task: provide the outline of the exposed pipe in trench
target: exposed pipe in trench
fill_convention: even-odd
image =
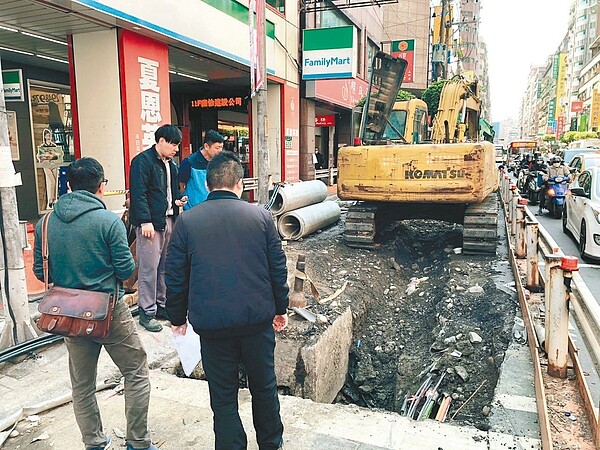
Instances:
[[[325,201],[288,212],[281,216],[278,222],[278,227],[280,235],[285,239],[292,240],[297,240],[329,225],[338,221],[340,217],[341,213],[339,206],[337,202],[329,201]]]
[[[280,215],[290,211],[310,205],[322,202],[327,198],[327,186],[322,182],[318,180],[312,180],[286,185],[281,185],[278,190],[270,210],[275,215]]]

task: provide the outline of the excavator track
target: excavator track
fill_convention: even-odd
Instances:
[[[463,237],[463,251],[467,254],[495,254],[497,243],[497,228],[499,208],[497,194],[493,192],[480,203],[470,204],[465,211]]]
[[[375,243],[376,227],[375,219],[377,211],[377,206],[370,203],[359,202],[349,207],[344,226],[344,236],[346,244],[351,247],[360,248],[373,248],[379,246]]]

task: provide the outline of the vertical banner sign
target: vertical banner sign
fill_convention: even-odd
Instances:
[[[550,126],[550,123],[554,121],[555,117],[555,111],[556,113],[555,106],[555,99],[550,99],[548,105],[548,123]]]
[[[119,49],[121,78],[122,82],[121,89],[124,124],[124,133],[126,168],[128,169],[130,160],[142,151],[152,146],[155,142],[154,133],[161,125],[170,123],[170,98],[168,64],[168,45],[162,43],[126,30],[121,30],[119,36]]]
[[[567,52],[559,53],[558,64],[558,72],[556,84],[556,117],[560,117],[564,114],[564,110],[563,105],[566,95],[566,80],[567,58]]]
[[[556,139],[558,140],[563,133],[564,130],[565,118],[564,116],[558,116],[557,120],[556,133]]]
[[[414,61],[415,43],[415,39],[406,39],[404,40],[396,41],[392,41],[392,47],[391,56],[399,58],[406,60],[408,64],[404,73],[403,82],[405,83],[414,81],[413,75],[414,73]]]
[[[300,177],[300,145],[299,136],[300,120],[299,109],[300,105],[299,98],[299,90],[297,86],[286,83],[283,85],[284,107],[284,115],[283,119],[284,133],[284,140],[285,144],[282,161],[284,166],[282,172],[284,181],[292,182],[299,181]]]
[[[264,82],[262,69],[260,65],[261,61],[261,51],[264,51],[266,40],[264,25],[265,21],[265,0],[250,0],[249,5],[249,27],[250,49],[250,69],[251,91],[251,98],[255,95]]]
[[[552,75],[553,79],[556,80],[558,79],[559,63],[559,54],[555,54],[553,58]]]
[[[590,125],[592,129],[598,129],[600,121],[600,93],[598,89],[594,89],[592,99],[591,116]]]
[[[256,13],[256,0],[249,0],[249,50],[250,72],[250,77],[251,97],[255,96],[256,92],[254,88],[255,84],[255,79],[256,67],[258,66],[257,55],[257,46],[255,21],[256,19],[255,15]]]

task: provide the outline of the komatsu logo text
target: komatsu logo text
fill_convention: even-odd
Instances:
[[[465,170],[459,170],[448,168],[444,170],[423,170],[415,169],[405,170],[405,179],[450,179],[465,178]]]

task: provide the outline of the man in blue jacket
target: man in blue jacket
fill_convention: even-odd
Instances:
[[[47,235],[49,251],[49,282],[56,286],[113,293],[117,282],[119,286],[119,299],[116,303],[109,337],[101,340],[92,340],[82,337],[64,338],[69,356],[69,370],[72,387],[74,412],[87,450],[100,450],[110,448],[110,438],[103,433],[101,418],[95,395],[97,365],[100,351],[103,346],[125,378],[125,397],[127,422],[126,445],[127,450],[139,449],[158,450],[151,442],[147,422],[150,391],[147,356],[136,330],[132,316],[127,305],[121,298],[124,294],[122,282],[130,277],[135,269],[135,263],[128,246],[125,226],[117,215],[107,210],[102,198],[106,182],[103,169],[99,162],[92,158],[83,158],[72,163],[67,171],[67,181],[72,192],[62,195],[54,207],[54,212],[49,218]],[[34,271],[37,278],[44,281],[41,241],[42,220],[36,226]]]
[[[231,152],[224,151],[213,157],[208,166],[207,182],[210,193],[206,201],[182,214],[175,225],[167,255],[167,309],[174,333],[186,334],[186,318],[200,336],[203,367],[207,377],[214,416],[215,449],[239,450],[247,448],[247,439],[237,410],[238,380],[238,367],[241,361],[246,368],[252,400],[253,419],[260,450],[278,449],[282,444],[283,425],[280,416],[274,365],[275,331],[281,331],[287,324],[288,293],[286,257],[270,213],[264,209],[240,200],[243,189],[243,168],[238,158]]]
[[[198,204],[206,200],[209,192],[206,186],[206,171],[209,161],[216,155],[223,150],[223,146],[224,140],[223,136],[214,130],[208,130],[205,134],[203,147],[199,150],[183,160],[180,166],[179,175],[180,188],[189,201],[184,205],[184,210],[189,209]]]
[[[163,327],[156,319],[169,319],[164,307],[166,296],[166,288],[164,282],[166,252],[174,221],[179,212],[179,207],[185,204],[186,200],[178,190],[178,170],[173,158],[177,152],[181,139],[181,133],[175,125],[163,125],[156,130],[155,135],[156,144],[133,158],[130,169],[130,202],[129,217],[131,224],[136,227],[136,252],[138,264],[138,291],[139,323],[150,332],[159,332]]]

